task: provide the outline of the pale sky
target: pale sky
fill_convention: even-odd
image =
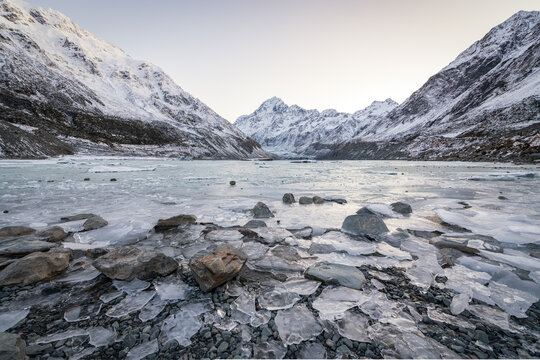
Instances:
[[[161,67],[184,89],[204,102],[229,121],[234,122],[238,116],[251,113],[266,99],[276,95],[290,105],[295,104],[308,109],[333,109],[351,113],[369,105],[372,101],[391,98],[401,103],[430,77],[453,60],[461,52],[495,26],[520,10],[540,10],[540,2],[536,0],[378,0],[191,0],[28,0],[33,4],[58,10],[94,34],[120,47],[134,58],[149,61]]]

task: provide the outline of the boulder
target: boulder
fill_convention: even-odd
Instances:
[[[58,242],[64,240],[69,234],[65,232],[63,228],[59,226],[54,226],[45,230],[40,231],[35,235],[45,241],[52,242]]]
[[[347,200],[343,198],[326,197],[325,200],[328,201],[337,203],[342,205],[347,203]]]
[[[312,199],[313,203],[316,204],[323,204],[325,201],[322,197],[318,196],[314,196]]]
[[[8,226],[0,229],[0,239],[4,238],[15,237],[32,234],[37,230],[34,229],[29,227],[19,226]]]
[[[26,285],[32,284],[52,277],[61,273],[67,269],[69,265],[70,256],[66,253],[47,253],[35,252],[13,262],[0,272],[0,286],[17,284]]]
[[[283,196],[282,200],[284,203],[291,204],[296,202],[296,201],[293,194],[291,193],[285,193]]]
[[[108,225],[108,222],[100,216],[96,216],[89,217],[83,224],[83,228],[88,231],[98,229],[104,227]]]
[[[83,214],[78,214],[70,216],[63,217],[59,220],[67,222],[83,220],[96,216],[95,214],[87,213],[81,213]]]
[[[24,255],[36,252],[41,252],[46,251],[59,245],[45,241],[41,241],[31,237],[14,237],[16,238],[11,238],[0,240],[0,255],[11,256],[17,256]]]
[[[5,332],[0,332],[0,359],[5,360],[23,360],[27,359],[26,352],[26,344],[24,340],[18,335]]]
[[[334,264],[325,262],[320,262],[311,266],[305,271],[304,276],[309,279],[317,280],[332,285],[339,285],[355,289],[361,289],[366,282],[366,280],[362,272],[355,267],[338,264]]]
[[[270,210],[267,205],[261,202],[258,202],[255,206],[252,211],[255,218],[270,218],[274,217],[274,215]]]
[[[112,249],[106,254],[99,257],[93,261],[93,266],[107,277],[117,280],[130,281],[136,278],[143,279],[148,279],[158,275],[165,276],[169,275],[178,268],[178,264],[176,260],[159,252],[147,250],[143,250],[132,246],[125,246]]]
[[[198,253],[190,259],[190,268],[201,289],[206,292],[234,278],[243,268],[247,260],[247,256],[241,251],[228,245],[218,245],[207,250]]]
[[[393,211],[399,213],[403,215],[411,214],[412,213],[412,209],[410,205],[406,203],[400,202],[395,202],[390,205]]]
[[[260,220],[250,220],[243,226],[246,228],[254,228],[267,227],[267,225],[264,221]]]
[[[179,226],[193,224],[196,222],[196,216],[192,215],[187,215],[183,214],[166,219],[159,219],[157,225],[154,226],[154,230],[157,232],[163,232],[175,228]]]
[[[343,232],[355,235],[374,234],[378,234],[385,233],[389,231],[384,222],[379,216],[375,214],[368,211],[363,211],[357,214],[346,217],[342,225],[342,230]]]
[[[313,202],[313,198],[304,196],[303,196],[299,198],[299,204],[304,205],[312,204]]]

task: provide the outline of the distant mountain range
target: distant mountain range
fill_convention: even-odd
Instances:
[[[235,159],[265,157],[270,156],[259,145],[200,101],[176,85],[170,77],[159,68],[149,63],[133,59],[117,47],[94,36],[60,13],[49,9],[35,8],[19,0],[0,0],[0,157],[31,158],[78,153],[152,155],[215,159]]]
[[[451,63],[429,79],[424,85],[400,105],[391,100],[375,102],[367,108],[352,114],[339,113],[334,110],[305,110],[296,105],[286,106],[278,97],[267,100],[252,114],[239,117],[234,124],[268,150],[283,157],[307,157],[327,159],[407,159],[440,160],[540,160],[540,11],[520,11],[492,30],[462,53]]]

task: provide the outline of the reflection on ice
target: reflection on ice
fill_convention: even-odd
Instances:
[[[0,332],[3,332],[13,327],[25,318],[29,314],[29,310],[15,310],[13,311],[9,311],[0,313]]]

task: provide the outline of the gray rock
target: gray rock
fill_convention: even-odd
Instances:
[[[313,203],[313,198],[305,196],[303,196],[299,198],[299,204],[304,205],[314,204]]]
[[[314,196],[312,199],[314,204],[323,204],[325,201],[322,197],[318,196]]]
[[[178,263],[174,259],[159,252],[148,250],[142,250],[138,248],[129,246],[112,249],[106,254],[97,258],[93,263],[94,267],[106,276],[112,279],[130,281],[136,278],[145,279],[159,275],[166,276],[175,271],[178,267]]]
[[[270,210],[267,205],[261,202],[258,202],[255,206],[252,211],[255,218],[270,218],[274,217],[274,215]]]
[[[61,220],[62,221],[68,222],[73,221],[83,220],[96,216],[95,214],[87,213],[81,213],[83,214],[78,214],[70,216],[62,217]]]
[[[38,237],[45,241],[52,242],[58,242],[64,240],[69,234],[65,232],[63,228],[59,226],[53,226],[53,227],[37,232],[36,235]]]
[[[5,238],[17,237],[19,236],[28,235],[34,233],[36,230],[32,228],[28,227],[20,226],[8,226],[0,229],[0,239]]]
[[[222,353],[226,351],[228,349],[229,345],[226,341],[222,341],[218,347],[217,349],[218,353]]]
[[[26,348],[26,354],[30,356],[33,356],[46,353],[50,353],[54,350],[52,344],[48,343],[49,344],[34,344],[27,347]]]
[[[355,267],[338,264],[333,264],[324,262],[320,262],[311,266],[305,271],[304,276],[309,279],[317,280],[329,284],[339,285],[355,289],[360,289],[365,285],[366,280],[362,272]]]
[[[282,200],[284,203],[291,204],[296,202],[296,201],[293,194],[291,193],[285,193],[283,196]]]
[[[412,209],[410,205],[406,203],[400,202],[395,202],[390,205],[393,211],[404,215],[410,214],[412,213]]]
[[[216,245],[207,250],[197,253],[190,261],[189,266],[196,280],[203,291],[208,291],[234,278],[243,268],[247,260],[247,256],[241,251],[228,245]]]
[[[23,360],[27,359],[26,354],[26,344],[24,340],[18,335],[5,332],[0,332],[0,359],[5,360]]]
[[[235,186],[236,185],[236,181],[232,180],[228,183],[232,186]]]
[[[430,239],[430,243],[440,249],[444,249],[445,248],[458,250],[469,254],[475,254],[479,253],[479,249],[469,247],[462,243],[455,241],[454,241],[447,239]]]
[[[83,223],[83,228],[86,230],[93,230],[98,229],[104,227],[108,225],[107,221],[101,217],[96,215],[89,218]]]
[[[389,231],[384,222],[379,216],[375,214],[368,211],[362,211],[362,208],[357,215],[351,215],[346,217],[342,225],[342,230],[343,232],[355,235],[374,234],[380,234],[385,233]]]
[[[193,224],[196,222],[196,217],[193,215],[186,215],[182,214],[177,216],[166,219],[159,219],[157,225],[154,226],[154,230],[157,232],[161,232],[175,228],[179,226]]]
[[[28,255],[11,263],[0,272],[0,286],[18,284],[27,285],[35,283],[39,281],[44,280],[61,273],[67,269],[69,265],[70,256],[66,253],[45,253],[37,252]]]
[[[37,240],[31,237],[24,237],[8,238],[0,240],[0,255],[12,256],[15,255],[23,255],[50,250],[59,245],[49,242],[45,241]]]
[[[248,228],[254,228],[267,227],[267,225],[264,221],[260,220],[251,220],[247,222],[243,227]]]
[[[328,201],[337,203],[342,205],[347,203],[347,200],[342,198],[326,197],[325,196],[325,200]]]

